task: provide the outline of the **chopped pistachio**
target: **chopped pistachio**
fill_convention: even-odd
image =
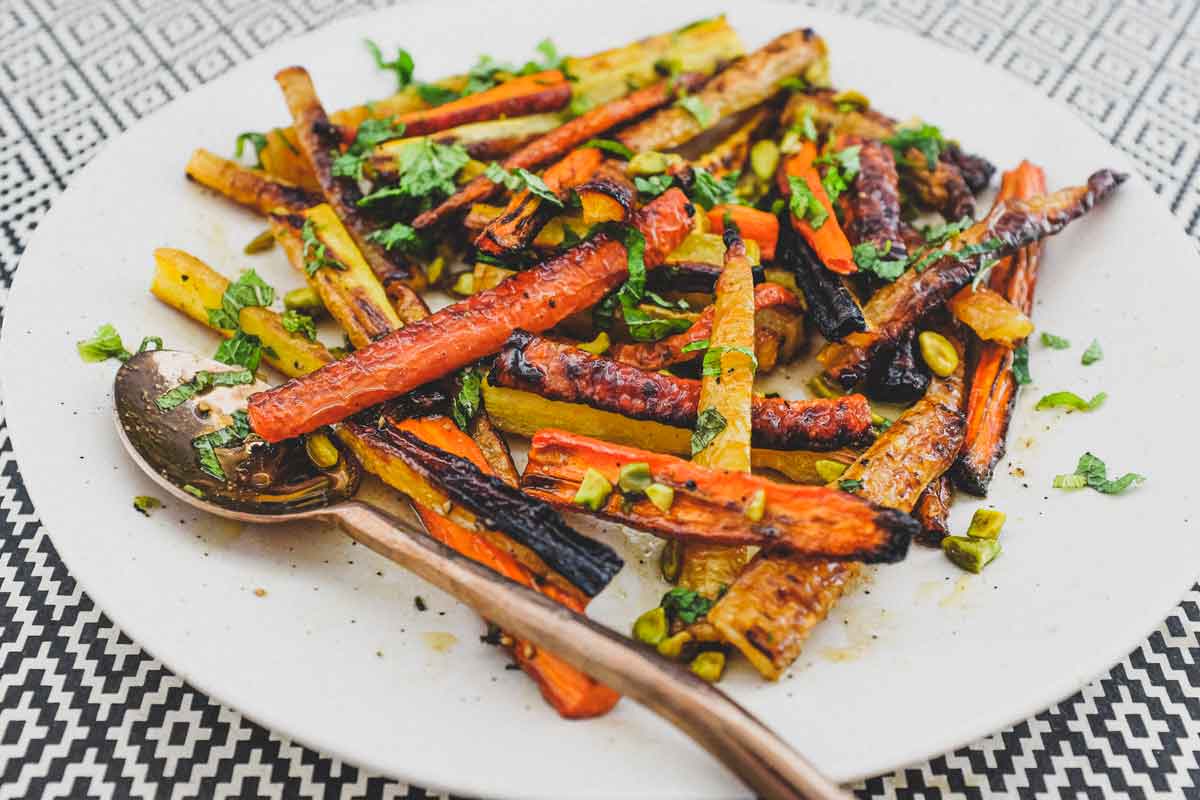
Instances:
[[[274,235],[270,229],[266,229],[253,238],[251,241],[246,244],[243,250],[244,254],[250,255],[265,252],[271,249],[275,243]]]
[[[641,176],[647,176],[664,173],[671,166],[682,162],[682,158],[674,154],[666,154],[655,151],[646,151],[637,154],[629,161],[627,170],[630,175]]]
[[[725,666],[725,654],[720,651],[706,651],[699,654],[692,660],[690,668],[693,673],[707,682],[712,683],[719,681]]]
[[[146,516],[149,516],[150,511],[161,507],[162,503],[158,498],[151,496],[135,496],[133,500],[133,507],[140,513]]]
[[[644,491],[648,500],[663,513],[668,513],[672,507],[675,493],[673,488],[659,483],[651,483]]]
[[[755,143],[750,152],[750,161],[752,170],[756,177],[763,181],[769,181],[774,177],[781,155],[779,147],[773,140],[764,139]]]
[[[618,476],[618,486],[623,493],[632,494],[641,494],[653,481],[648,462],[634,462],[621,467]]]
[[[672,659],[678,659],[686,645],[692,641],[692,634],[686,631],[682,631],[659,642],[657,648],[659,654]]]
[[[318,292],[307,286],[287,292],[284,296],[284,303],[285,309],[301,312],[314,317],[325,310]]]
[[[647,645],[657,646],[667,637],[668,629],[668,622],[665,610],[660,606],[641,614],[634,623],[633,630],[634,638]]]
[[[574,503],[594,511],[598,510],[602,507],[612,491],[612,486],[603,474],[593,468],[588,468],[578,490],[573,499]]]
[[[997,539],[1006,520],[1006,515],[997,509],[980,509],[975,510],[966,534],[969,537],[984,539]]]
[[[744,512],[746,518],[754,522],[761,521],[764,515],[766,502],[766,494],[764,489],[760,488],[755,491],[747,505]]]
[[[829,483],[839,479],[846,469],[847,465],[842,463],[826,459],[819,459],[814,464],[815,470],[820,478],[827,483]]]
[[[947,377],[955,371],[959,364],[959,357],[956,349],[946,337],[933,331],[924,331],[918,335],[918,343],[923,359],[932,372],[940,377]]]
[[[324,433],[314,432],[305,437],[305,445],[306,451],[312,463],[320,469],[330,469],[340,461],[340,454],[336,447]]]
[[[682,565],[682,545],[676,540],[672,539],[666,542],[660,554],[660,572],[664,580],[673,583],[678,579]]]
[[[1001,552],[1001,547],[998,540],[992,539],[974,538],[966,536],[948,536],[943,539],[942,544],[943,551],[952,562],[961,568],[974,573],[978,573]]]

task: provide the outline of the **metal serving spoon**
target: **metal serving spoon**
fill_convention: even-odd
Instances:
[[[118,433],[133,460],[175,499],[216,515],[251,523],[277,523],[309,518],[332,522],[361,543],[457,598],[509,633],[545,649],[672,722],[723,763],[762,799],[781,800],[846,798],[850,797],[756,718],[721,691],[648,649],[453,551],[427,535],[415,514],[404,520],[352,499],[361,478],[357,464],[343,455],[330,469],[318,469],[298,441],[272,446],[261,441],[214,452],[228,480],[219,480],[202,470],[193,440],[231,425],[234,411],[244,409],[249,395],[269,387],[262,382],[209,388],[165,411],[156,402],[165,393],[194,379],[198,371],[231,372],[229,366],[176,351],[152,351],[133,356],[117,372],[114,392]]]

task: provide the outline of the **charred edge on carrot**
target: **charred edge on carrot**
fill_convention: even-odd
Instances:
[[[781,265],[792,272],[799,287],[805,296],[811,317],[818,329],[827,340],[838,341],[851,333],[867,330],[862,309],[848,288],[839,277],[824,267],[801,236],[794,231],[789,218],[783,217],[780,226],[779,258]]]

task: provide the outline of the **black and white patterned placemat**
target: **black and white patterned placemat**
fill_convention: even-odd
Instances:
[[[273,734],[189,687],[122,634],[77,586],[55,553],[22,484],[6,429],[0,421],[0,798],[98,797],[427,797],[425,792],[362,771]],[[107,0],[103,2],[0,0],[0,315],[18,259],[41,217],[69,179],[103,144],[157,108],[277,42],[340,17],[389,3],[340,4],[335,0]],[[1130,156],[1189,233],[1200,238],[1200,0],[810,0],[809,5],[864,17],[920,33],[1008,71],[1067,106]],[[1036,718],[918,767],[868,781],[856,789],[862,797],[1200,797],[1200,586],[1195,587],[1156,632],[1106,676]]]

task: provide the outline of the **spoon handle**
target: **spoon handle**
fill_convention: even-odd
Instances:
[[[544,648],[607,685],[653,710],[682,730],[730,769],[758,796],[770,800],[845,800],[850,796],[823,776],[802,756],[731,698],[676,664],[588,619],[478,564],[434,540],[418,528],[360,502],[346,502],[328,511],[354,539],[456,597],[510,634]]]

